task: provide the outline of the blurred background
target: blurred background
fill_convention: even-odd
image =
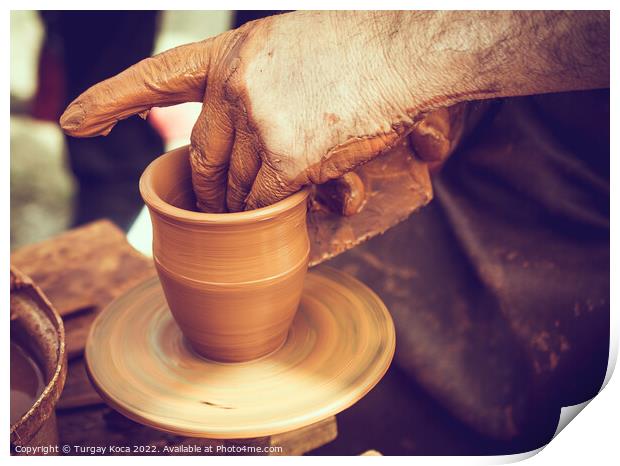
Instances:
[[[92,84],[115,74],[139,60],[184,43],[197,41],[229,29],[237,19],[231,11],[105,12],[59,12],[11,11],[11,61],[10,78],[11,112],[10,120],[11,156],[11,250],[48,238],[72,226],[76,226],[98,218],[107,217],[127,231],[140,211],[142,203],[137,190],[137,179],[150,160],[162,152],[188,143],[191,128],[200,110],[200,103],[191,103],[166,109],[154,109],[146,125],[137,119],[120,122],[110,137],[85,140],[67,140],[56,123],[66,105]]]

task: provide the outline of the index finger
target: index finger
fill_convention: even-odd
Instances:
[[[93,86],[75,99],[67,108],[60,119],[60,125],[67,134],[78,137],[88,137],[100,135],[107,135],[118,121],[146,111],[155,106],[168,106],[186,102],[201,102],[205,93],[210,53],[213,39],[206,40],[177,47],[141,61],[115,76]]]

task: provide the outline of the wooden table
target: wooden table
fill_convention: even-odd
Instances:
[[[334,440],[337,435],[337,424],[334,416],[312,425],[293,431],[268,437],[229,441],[188,438],[165,433],[133,422],[107,406],[91,386],[85,371],[83,352],[89,328],[97,314],[115,298],[156,273],[151,260],[136,251],[127,243],[124,233],[109,221],[101,220],[67,232],[49,240],[19,249],[11,255],[11,263],[35,281],[42,289],[62,317],[65,325],[67,350],[69,361],[67,382],[57,408],[60,445],[70,445],[70,454],[90,454],[89,448],[106,447],[105,454],[243,454],[300,455]]]

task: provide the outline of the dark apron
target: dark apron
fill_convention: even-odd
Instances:
[[[380,294],[393,315],[397,331],[396,363],[460,420],[489,436],[506,439],[526,435],[541,446],[553,435],[561,407],[581,403],[597,394],[606,373],[609,345],[609,90],[505,99],[493,103],[487,114],[452,156],[434,180],[435,200],[405,221],[384,234],[328,262],[354,274]]]

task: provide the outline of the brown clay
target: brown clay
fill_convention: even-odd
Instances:
[[[321,266],[307,274],[299,307],[283,346],[265,357],[242,363],[229,364],[204,359],[191,350],[171,315],[159,282],[155,277],[133,289],[110,304],[94,323],[85,350],[87,370],[94,386],[107,403],[134,421],[178,435],[224,439],[261,437],[289,431],[312,424],[346,409],[365,395],[381,379],[391,362],[395,346],[395,331],[390,315],[378,296],[350,275]]]
[[[20,345],[15,342],[11,341],[10,348],[10,368],[11,376],[10,383],[11,387],[10,404],[10,421],[12,425],[19,420],[34,404],[44,387],[44,379],[43,374],[37,363],[32,355]]]
[[[150,212],[153,228],[153,258],[172,314],[194,349],[203,356],[218,361],[245,361],[263,356],[279,348],[283,343],[299,302],[307,269],[310,246],[306,228],[307,192],[303,190],[271,206],[247,212],[215,214],[196,211],[187,147],[162,155],[148,166],[140,181],[140,192]]]

